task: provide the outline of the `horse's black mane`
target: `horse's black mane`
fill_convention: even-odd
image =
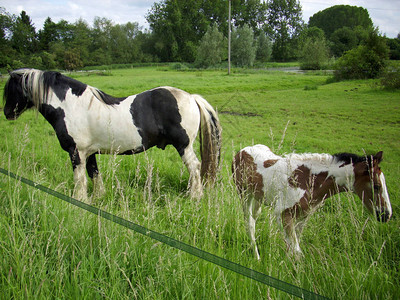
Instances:
[[[84,92],[87,87],[87,85],[79,81],[64,75],[58,72],[50,71],[43,72],[44,83],[45,87],[51,87],[55,91],[57,95],[60,99],[64,99],[66,90],[71,89],[73,94],[80,95]],[[94,89],[98,92],[94,95],[107,105],[119,104],[124,98],[116,98],[105,93],[97,89]],[[57,91],[61,90],[63,94],[59,95]]]
[[[370,165],[371,159],[371,155],[361,156],[355,154],[349,153],[338,153],[333,155],[333,157],[337,160],[335,161],[343,162],[346,164],[355,164],[361,162],[368,162]]]
[[[13,93],[22,93],[21,87],[23,78],[28,82],[30,77],[33,76],[40,78],[37,83],[41,85],[40,91],[41,95],[40,99],[36,99],[35,105],[37,106],[41,103],[46,103],[48,92],[51,89],[61,101],[65,100],[66,95],[68,90],[71,89],[72,95],[81,96],[88,87],[88,85],[55,71],[42,71],[31,69],[19,69],[10,73],[10,79],[7,81],[3,98],[3,103],[7,97]],[[120,103],[124,98],[115,98],[101,91],[96,88],[90,87],[95,97],[107,105],[115,105]]]
[[[83,94],[87,87],[87,85],[81,82],[66,76],[65,76],[58,72],[50,71],[44,71],[43,74],[43,79],[44,89],[47,91],[50,87],[61,100],[64,100],[66,95],[67,90],[71,88],[73,94],[79,96]]]

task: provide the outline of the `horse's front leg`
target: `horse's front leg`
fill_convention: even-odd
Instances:
[[[296,218],[295,213],[292,208],[285,209],[282,213],[281,217],[282,217],[281,221],[283,226],[285,236],[285,240],[290,251],[294,253],[297,256],[301,256],[302,252],[299,245],[299,239],[296,233]]]
[[[248,196],[250,197],[244,200],[243,201],[243,208],[245,219],[247,232],[251,240],[251,244],[254,252],[254,254],[257,260],[260,260],[260,257],[258,248],[256,242],[255,232],[256,228],[256,221],[261,210],[261,208],[260,204],[257,200],[250,196]]]
[[[86,169],[89,176],[92,180],[93,182],[93,195],[96,197],[100,197],[105,194],[105,189],[104,187],[102,178],[100,172],[99,174],[95,153],[89,156],[86,162]]]
[[[69,152],[72,165],[74,173],[74,188],[73,197],[79,200],[87,201],[87,181],[85,169],[86,165],[86,156],[75,148]]]

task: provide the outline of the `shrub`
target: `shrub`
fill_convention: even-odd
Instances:
[[[381,79],[381,84],[384,88],[391,89],[400,89],[400,68],[395,68],[391,67],[386,69]]]
[[[231,51],[232,60],[237,66],[242,67],[252,66],[255,60],[257,48],[254,39],[254,33],[251,27],[247,25],[245,25],[239,28],[238,28],[233,32],[232,37],[232,53]]]
[[[210,26],[205,34],[201,40],[200,45],[198,48],[197,55],[195,63],[196,66],[205,68],[217,65],[225,58],[227,54],[226,45],[226,39],[220,31],[219,33],[218,27],[215,23],[214,25]]]
[[[262,32],[258,38],[257,42],[258,42],[257,46],[256,59],[263,62],[269,61],[271,57],[272,51],[272,42],[268,36],[263,32]]]
[[[171,69],[174,70],[182,71],[184,70],[188,70],[189,68],[186,64],[182,63],[175,63],[171,65]]]
[[[325,39],[317,39],[307,38],[304,43],[300,51],[299,55],[300,61],[300,65],[301,69],[306,70],[318,70],[326,68],[329,62],[329,51],[325,41]]]

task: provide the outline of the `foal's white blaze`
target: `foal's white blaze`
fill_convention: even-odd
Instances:
[[[391,218],[392,214],[392,209],[389,197],[387,190],[385,179],[383,172],[382,171],[379,177],[379,178],[381,182],[382,189],[381,194],[384,200],[386,207],[387,211],[389,214],[388,220]]]

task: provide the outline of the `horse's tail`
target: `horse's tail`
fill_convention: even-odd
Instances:
[[[195,99],[200,111],[200,141],[201,163],[201,177],[204,183],[208,184],[212,184],[215,182],[220,160],[221,140],[221,132],[222,130],[219,119],[216,112],[210,104],[203,98],[199,95],[193,95],[194,99]]]

